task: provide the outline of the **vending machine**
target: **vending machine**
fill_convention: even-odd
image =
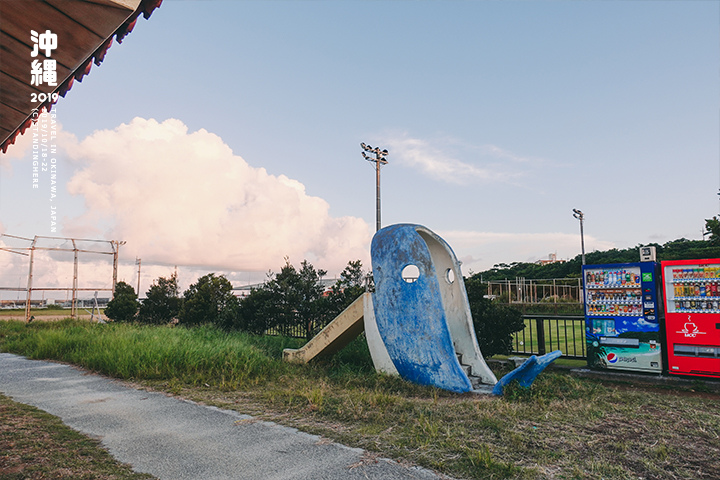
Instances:
[[[660,270],[657,262],[640,262],[623,264],[591,265],[583,266],[585,318],[588,366],[592,368],[657,373],[661,373],[663,367],[660,329],[662,306],[659,296],[660,290],[658,286]]]
[[[665,303],[668,372],[672,374],[691,375],[720,378],[720,258],[707,260],[690,260],[662,261],[662,266]]]

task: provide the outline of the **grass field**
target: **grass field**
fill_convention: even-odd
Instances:
[[[549,352],[557,349],[562,350],[564,355],[579,357],[586,357],[585,334],[584,321],[576,320],[567,320],[543,319],[543,325],[545,344],[545,351]],[[537,354],[539,351],[537,329],[537,321],[534,319],[525,319],[525,330],[515,333],[513,345],[516,351],[528,354]]]
[[[57,321],[71,317],[71,310],[59,308],[49,308],[37,309],[35,308],[31,310],[31,316],[38,320]],[[24,308],[22,309],[4,309],[0,310],[0,320],[10,320],[25,321],[25,317],[26,313]],[[78,308],[76,313],[77,319],[90,320],[91,314],[84,309]],[[103,311],[101,308],[101,315]]]
[[[51,308],[45,309],[46,308],[40,309],[33,308],[31,310],[31,314],[37,317],[44,316],[63,316],[70,317],[70,310],[68,309]],[[13,317],[24,317],[25,313],[25,309],[24,308],[20,309],[0,309],[0,318]]]
[[[397,378],[374,373],[365,342],[360,338],[334,357],[308,365],[290,365],[281,361],[282,348],[299,346],[298,340],[224,333],[208,327],[194,329],[91,324],[79,322],[30,323],[0,322],[0,349],[36,358],[51,358],[69,362],[150,388],[222,408],[233,409],[297,428],[402,461],[412,462],[458,478],[479,479],[720,479],[720,395],[704,392],[700,381],[693,390],[678,388],[667,389],[579,378],[560,370],[544,371],[529,390],[510,385],[504,397],[459,395],[407,383]]]

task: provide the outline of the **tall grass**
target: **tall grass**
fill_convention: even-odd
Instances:
[[[266,339],[254,346],[252,337],[242,333],[227,333],[212,327],[201,327],[189,329],[121,324],[95,324],[67,320],[59,322],[39,322],[27,325],[20,322],[0,322],[0,346],[3,350],[24,355],[36,359],[53,359],[72,363],[103,374],[125,379],[150,380],[172,380],[192,385],[209,385],[225,389],[234,389],[244,385],[275,378],[284,372],[287,366],[280,358],[283,347],[294,341],[290,339]]]
[[[511,384],[502,398],[459,395],[402,381],[399,377],[374,373],[365,340],[360,338],[332,357],[314,361],[309,365],[286,364],[280,359],[283,347],[297,348],[303,341],[278,337],[257,337],[202,327],[191,329],[126,325],[96,325],[78,322],[30,323],[0,321],[0,349],[38,358],[65,360],[116,377],[144,380],[146,385],[222,408],[235,409],[388,456],[412,461],[455,477],[479,479],[526,479],[565,478],[618,480],[641,478],[720,479],[720,463],[717,453],[720,411],[717,395],[644,388],[573,377],[556,370],[543,372],[529,390]]]

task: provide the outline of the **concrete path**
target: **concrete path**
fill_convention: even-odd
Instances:
[[[34,406],[60,418],[71,428],[100,440],[115,458],[132,466],[137,471],[151,474],[160,479],[176,480],[193,479],[304,479],[433,479],[444,478],[424,469],[403,466],[387,459],[375,459],[361,449],[351,448],[294,429],[263,421],[255,421],[252,417],[165,396],[161,394],[133,389],[99,375],[89,374],[71,366],[49,362],[29,360],[12,354],[0,353],[0,392],[18,402]]]

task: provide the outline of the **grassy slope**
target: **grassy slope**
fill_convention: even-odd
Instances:
[[[0,394],[0,479],[13,480],[46,478],[50,479],[97,480],[143,479],[155,478],[149,475],[134,473],[129,466],[118,463],[100,445],[99,441],[90,439],[65,426],[58,418],[32,407],[17,403]]]
[[[608,384],[555,372],[544,372],[530,390],[511,388],[504,398],[457,395],[409,383],[373,372],[366,345],[360,339],[332,359],[307,366],[284,364],[280,358],[283,347],[297,345],[295,340],[222,333],[210,328],[191,329],[88,324],[68,322],[22,324],[18,322],[0,322],[0,349],[38,358],[53,358],[206,403],[237,410],[296,427],[401,460],[408,460],[461,478],[588,478],[592,479],[661,478],[720,478],[720,396]]]

